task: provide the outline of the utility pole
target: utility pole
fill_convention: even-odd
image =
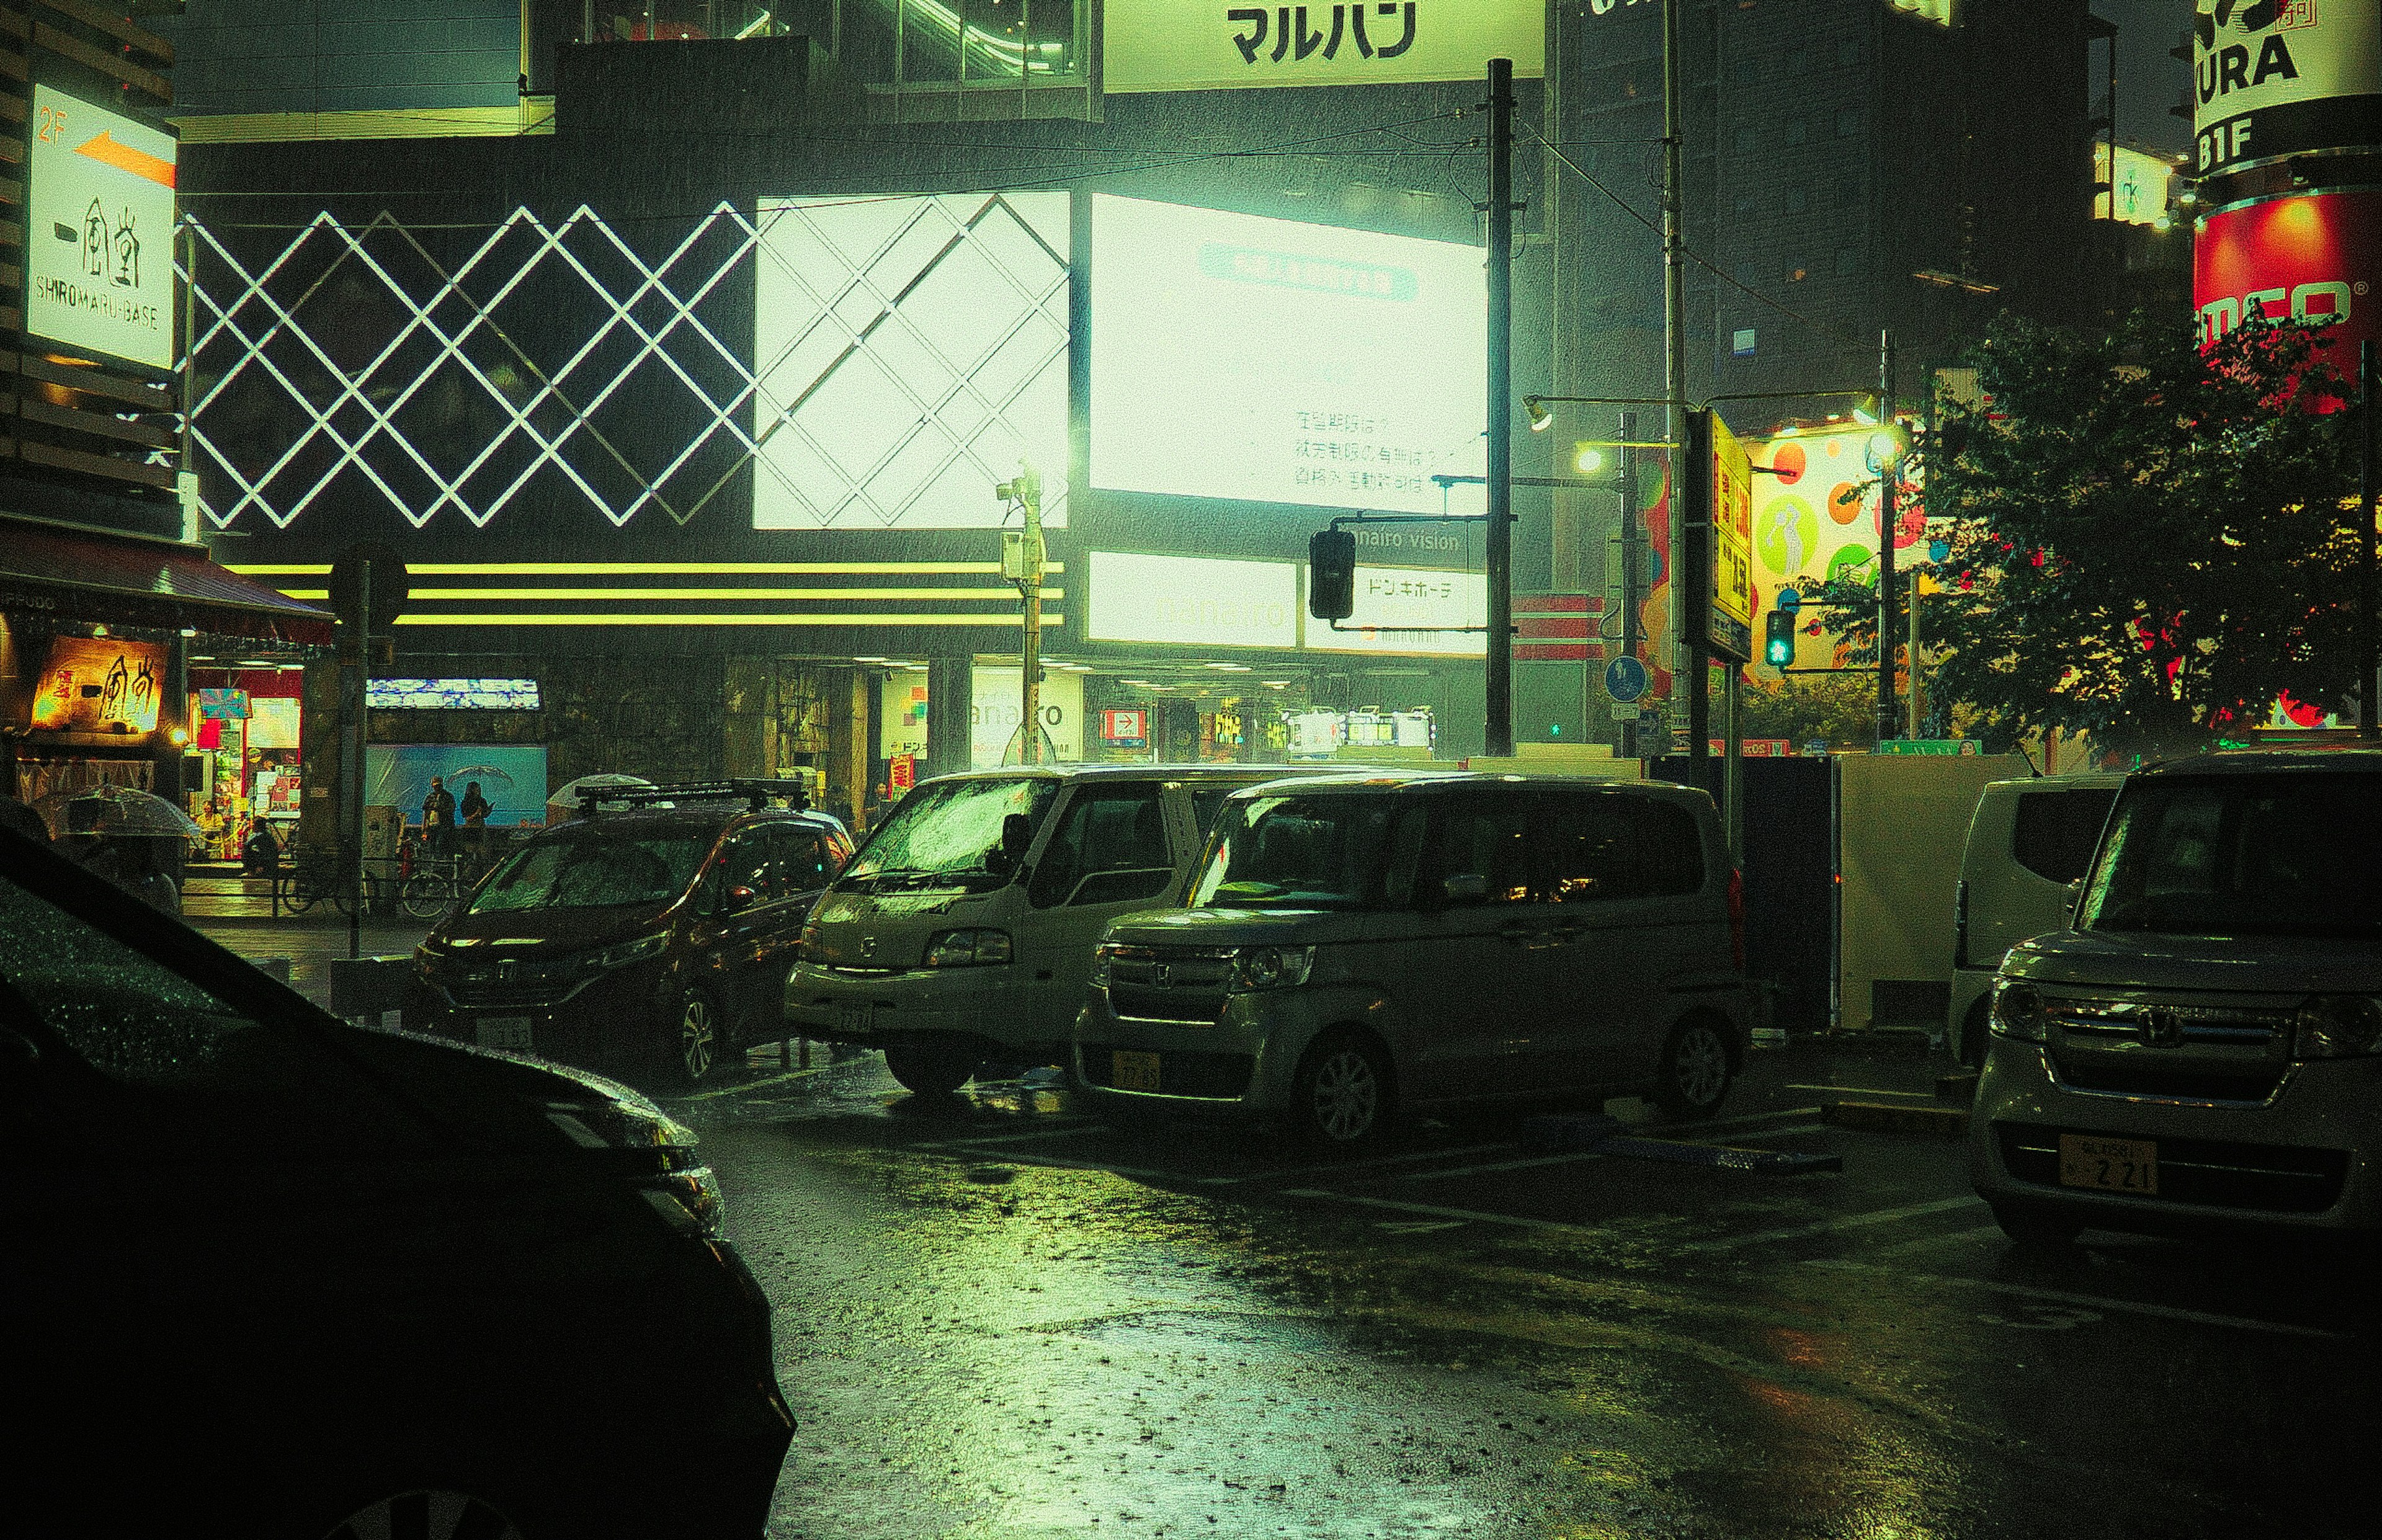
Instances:
[[[1039,691],[1040,678],[1039,649],[1041,594],[1047,555],[1040,518],[1041,477],[1032,465],[1021,462],[1018,477],[995,488],[999,498],[1017,501],[1023,512],[1023,532],[1004,532],[1002,571],[1019,589],[1023,604],[1023,634],[1021,653],[1021,720],[1020,764],[1032,764],[1040,763]]]
[[[1513,237],[1512,165],[1514,101],[1511,59],[1492,58],[1487,67],[1491,129],[1488,152],[1488,288],[1485,572],[1487,584],[1486,720],[1484,752],[1494,759],[1513,754],[1512,725],[1511,269]]]
[[[359,597],[353,651],[342,673],[342,707],[348,751],[343,767],[341,822],[350,864],[346,876],[350,897],[349,936],[350,960],[361,957],[361,930],[366,898],[366,866],[363,844],[368,685],[372,640],[374,565],[369,559],[359,564]]]
[[[1898,520],[1897,499],[1899,472],[1898,454],[1876,468],[1881,477],[1880,498],[1876,730],[1881,744],[1896,736],[1897,722],[1895,680],[1896,642],[1899,628],[1894,540]],[[1881,332],[1879,400],[1880,431],[1890,438],[1894,431],[1895,373],[1894,343],[1890,329]]]
[[[1679,0],[1663,0],[1664,150],[1662,223],[1664,287],[1666,437],[1671,446],[1671,486],[1668,540],[1669,624],[1674,724],[1678,724],[1677,696],[1685,675],[1690,755],[1707,754],[1706,681],[1701,650],[1688,642],[1692,598],[1688,590],[1688,517],[1681,491],[1687,472],[1687,385],[1684,272]]]
[[[1622,610],[1622,655],[1636,659],[1641,645],[1638,586],[1641,559],[1638,542],[1639,503],[1637,448],[1637,414],[1627,409],[1621,414],[1620,526],[1620,568],[1619,600]],[[1637,758],[1639,752],[1638,712],[1622,719],[1619,751],[1623,758]]]
[[[2360,698],[2360,737],[2370,743],[2382,739],[2382,702],[2377,702],[2377,668],[2382,668],[2382,659],[2377,659],[2376,578],[2376,432],[2375,427],[2376,364],[2374,341],[2361,340],[2359,359],[2360,403],[2360,555],[2357,622],[2358,688]]]

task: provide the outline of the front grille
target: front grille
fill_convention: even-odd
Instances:
[[[2340,1199],[2351,1152],[2307,1147],[2164,1138],[2156,1140],[2158,1201],[2279,1213],[2320,1213],[2332,1207]],[[2058,1136],[2063,1132],[2102,1137],[2127,1137],[2085,1130],[1997,1122],[1994,1130],[2004,1163],[2017,1180],[2058,1188]]]
[[[1108,993],[1111,1008],[1120,1019],[1189,1025],[1214,1025],[1222,1016],[1234,953],[1231,950],[1133,947],[1117,948],[1108,954],[1109,975]]]
[[[2166,1098],[2196,1102],[2260,1105],[2271,1100],[2283,1077],[2279,1067],[2241,1074],[2190,1070],[2133,1062],[2134,1056],[2096,1056],[2055,1063],[2058,1082],[2070,1088],[2124,1095]]]
[[[534,1009],[558,1005],[576,992],[579,981],[536,979],[505,983],[463,980],[446,984],[447,994],[457,1008],[473,1009],[520,1008]]]
[[[2096,1094],[2161,1097],[2208,1103],[2262,1104],[2271,1099],[2288,1069],[2292,1012],[2282,1008],[2106,998],[2054,998],[2045,1002],[2054,1034],[2051,1058],[2063,1084]]]
[[[1224,1100],[1236,1099],[1246,1094],[1254,1067],[1253,1055],[1198,1051],[1164,1051],[1160,1053],[1160,1094]],[[1093,1085],[1114,1086],[1112,1052],[1125,1045],[1101,1042],[1087,1042],[1079,1045],[1084,1078]]]
[[[2157,1042],[2187,1046],[2263,1049],[2289,1032],[2293,1013],[2280,1009],[2086,998],[2047,1000],[2047,1012],[2053,1024],[2082,1043]]]

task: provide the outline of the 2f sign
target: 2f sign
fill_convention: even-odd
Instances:
[[[28,159],[25,330],[75,351],[112,356],[165,372],[175,364],[175,274],[170,253],[174,236],[177,141],[160,128],[37,84],[33,90],[31,149]]]

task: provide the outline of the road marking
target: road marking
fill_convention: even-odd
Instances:
[[[1234,1179],[1254,1181],[1320,1173],[1353,1173],[1381,1167],[1477,1154],[1512,1148],[1510,1141],[1466,1146],[1418,1151],[1397,1155],[1373,1157],[1359,1161],[1338,1161],[1258,1172]]]
[[[1693,1141],[1701,1139],[1703,1135],[1784,1118],[1808,1118],[1820,1114],[1823,1110],[1818,1105],[1741,1116],[1731,1119],[1686,1125],[1666,1126],[1651,1136]],[[1646,1131],[1632,1127],[1626,1131],[1635,1133]]]
[[[700,1101],[738,1094],[823,1073],[837,1066],[830,1065],[790,1071],[758,1081],[669,1098],[673,1100]]]
[[[1432,1216],[1582,1235],[1599,1234],[1593,1228],[1555,1221],[1368,1196],[1353,1195],[1315,1189],[1278,1189],[1279,1195],[1320,1199]]]
[[[1579,1151],[1560,1155],[1462,1167],[1447,1169],[1405,1174],[1394,1179],[1401,1181],[1426,1181],[1602,1159],[1603,1155],[1596,1151]]]
[[[1027,1155],[1009,1153],[1000,1154],[999,1158],[1007,1163],[1065,1170],[1094,1170],[1128,1177],[1176,1180],[1189,1179],[1212,1184],[1227,1184],[1240,1179],[1230,1178],[1186,1178],[1179,1172],[1089,1161],[1071,1161],[1044,1158]]]
[[[1082,1132],[1097,1126],[1095,1119],[1085,1118],[1059,1126],[1045,1126],[1011,1132],[999,1132],[973,1135],[931,1143],[902,1146],[914,1150],[931,1150],[1057,1137]]]
[[[1376,1228],[1393,1234],[1418,1234],[1462,1228],[1465,1221],[1419,1219],[1401,1221],[1376,1221]]]
[[[1783,1088],[1858,1095],[1879,1095],[1914,1097],[1925,1100],[1934,1100],[1934,1094],[1931,1091],[1910,1091],[1836,1085],[1805,1084],[1788,1084]]]
[[[1747,1246],[1801,1238],[1933,1214],[1965,1206],[1981,1205],[1983,1201],[1971,1194],[1895,1208],[1848,1215],[1817,1222],[1690,1243],[1679,1248],[1689,1253],[1718,1253]]]
[[[1922,1285],[1949,1287],[2006,1294],[2088,1308],[2186,1321],[2192,1323],[2331,1340],[2349,1339],[2349,1333],[2191,1309],[2031,1286],[1908,1271],[1847,1259],[1811,1259],[1803,1265],[1833,1270],[1872,1273]]]

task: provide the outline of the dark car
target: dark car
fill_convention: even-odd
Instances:
[[[779,1002],[811,903],[851,858],[851,840],[832,817],[769,804],[786,782],[718,782],[605,792],[605,804],[522,842],[421,944],[404,1002],[405,1025],[432,1034],[678,1084],[704,1082],[751,1041],[784,1036]]]
[[[581,1071],[337,1021],[264,973],[38,844],[0,830],[0,1118],[9,1174],[0,1184],[0,1306],[9,1316],[9,1506],[41,1532],[86,1535],[236,1534],[253,1540],[415,1534],[544,1537],[759,1535],[793,1427],[775,1385],[767,1302],[722,1231],[716,1189],[687,1132],[635,1091]]]

